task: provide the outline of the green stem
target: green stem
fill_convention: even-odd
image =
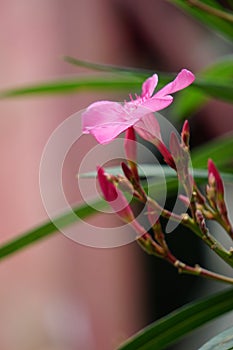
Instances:
[[[179,223],[182,222],[183,218],[183,216],[181,215],[179,215],[169,211],[169,210],[163,208],[156,202],[151,198],[150,197],[146,197],[144,204],[148,204],[157,211],[161,213],[161,217],[162,216],[167,219],[171,219],[170,218],[174,221]]]
[[[187,1],[190,5],[198,8],[210,14],[225,20],[229,22],[233,23],[233,15],[230,13],[213,7],[202,2],[198,0],[187,0]]]
[[[154,209],[160,211],[162,216],[167,219],[171,219],[176,222],[179,222],[191,230],[200,238],[220,257],[229,265],[233,268],[233,254],[225,249],[208,231],[208,234],[203,233],[192,218],[187,214],[183,215],[178,215],[160,207],[159,204],[149,197],[146,197],[144,201],[145,203],[149,203]]]
[[[200,238],[204,241],[204,243],[220,257],[229,265],[233,268],[233,257],[232,253],[226,250],[208,231],[208,234],[204,234],[191,218],[186,219],[188,220],[183,220],[183,224],[191,230]]]
[[[173,266],[177,268],[179,273],[181,273],[198,276],[206,278],[213,280],[230,284],[233,284],[233,278],[212,272],[203,268],[198,265],[195,265],[195,267],[190,266],[178,260],[169,252],[165,260],[172,264]]]

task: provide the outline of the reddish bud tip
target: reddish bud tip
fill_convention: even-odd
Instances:
[[[181,134],[181,138],[185,146],[189,148],[190,132],[190,130],[188,120],[184,120],[186,121],[184,122]]]
[[[136,163],[137,159],[137,154],[136,139],[135,132],[133,128],[134,127],[130,127],[126,130],[125,135],[125,140],[124,144],[125,152],[127,159],[132,162],[132,161]]]
[[[131,170],[126,163],[122,162],[121,165],[123,172],[126,178],[131,182],[133,178],[133,174]]]
[[[214,163],[210,158],[208,161],[208,173],[209,183],[210,181],[211,183],[213,176],[215,181],[216,187],[218,194],[223,195],[224,195],[224,188],[222,179],[219,172],[216,167]]]
[[[135,132],[133,127],[130,127],[126,130],[125,135],[125,139],[129,140],[136,141],[136,137]]]
[[[110,202],[116,200],[117,196],[117,192],[115,187],[113,183],[112,183],[108,180],[103,168],[101,167],[97,167],[97,175],[99,183],[100,186],[104,197],[106,201]]]
[[[112,182],[108,181],[108,180],[103,168],[99,167],[97,169],[97,174],[99,183],[105,199],[110,205],[116,214],[118,214],[124,222],[131,223],[132,226],[139,232],[140,225],[139,224],[134,222],[135,220],[134,215],[126,199],[122,193],[122,192],[117,189]]]
[[[156,145],[159,151],[162,155],[164,159],[164,160],[167,164],[168,165],[175,170],[176,170],[176,166],[172,156],[168,149],[167,148],[164,143],[159,140],[158,140]]]

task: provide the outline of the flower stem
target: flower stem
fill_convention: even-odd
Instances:
[[[226,250],[209,232],[209,231],[204,233],[196,224],[193,219],[189,218],[188,220],[183,220],[183,225],[187,227],[193,231],[197,236],[203,240],[205,244],[206,244],[220,257],[229,265],[233,268],[233,257],[232,253]]]
[[[233,284],[233,278],[232,278],[219,274],[213,272],[205,269],[199,266],[200,265],[195,265],[195,267],[190,266],[178,260],[169,252],[166,258],[164,259],[167,261],[175,267],[177,268],[179,273],[180,273],[199,276],[210,279],[215,280],[220,282],[224,282],[229,284]]]
[[[182,222],[183,218],[183,216],[181,215],[179,215],[169,211],[169,210],[163,208],[156,202],[151,198],[150,197],[146,197],[146,201],[144,202],[145,204],[147,203],[156,210],[158,210],[164,218],[169,219],[171,218],[174,221],[179,223]]]

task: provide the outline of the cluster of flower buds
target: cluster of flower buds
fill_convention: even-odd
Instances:
[[[137,235],[136,238],[140,246],[148,253],[164,259],[176,267],[180,273],[187,273],[219,280],[233,283],[233,281],[227,277],[222,276],[203,269],[199,266],[192,267],[185,264],[178,260],[171,252],[167,244],[159,219],[160,214],[167,218],[174,218],[190,228],[212,248],[221,256],[224,250],[210,234],[206,223],[206,219],[210,219],[218,221],[232,237],[232,227],[228,217],[226,205],[224,198],[224,188],[222,179],[217,169],[212,160],[208,160],[208,184],[206,188],[206,197],[201,193],[189,172],[189,124],[185,120],[181,134],[181,141],[175,133],[171,133],[169,146],[170,151],[166,148],[168,156],[164,158],[169,166],[176,169],[178,179],[185,191],[187,195],[180,195],[180,198],[190,210],[191,216],[185,214],[179,218],[178,215],[161,208],[156,201],[148,197],[141,184],[137,164],[136,136],[133,128],[129,128],[126,133],[124,145],[127,162],[121,164],[124,175],[113,176],[105,173],[104,169],[99,167],[97,172],[99,183],[105,199],[124,222],[128,223],[135,231]],[[136,219],[131,208],[124,195],[123,192],[128,192],[135,198],[143,203],[147,206],[147,217],[153,232],[153,236],[148,233],[144,228]],[[160,141],[163,145],[162,137]]]

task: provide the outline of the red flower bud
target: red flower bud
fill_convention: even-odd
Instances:
[[[212,160],[210,158],[208,161],[208,177],[210,186],[212,185],[213,181],[214,180],[215,180],[216,190],[217,190],[217,194],[223,196],[224,194],[224,187],[222,179],[219,172],[216,167]]]
[[[116,188],[113,183],[112,183],[108,180],[103,168],[99,167],[97,167],[97,172],[99,184],[100,186],[105,199],[107,202],[111,202],[117,199],[117,192]]]
[[[184,120],[186,121],[184,122],[181,134],[181,138],[182,140],[184,145],[188,148],[189,148],[190,132],[190,130],[188,120]]]
[[[145,229],[137,222],[131,209],[129,204],[121,191],[117,189],[117,188],[113,183],[108,180],[103,168],[99,167],[97,167],[97,174],[99,183],[103,194],[105,199],[110,205],[116,214],[118,214],[123,221],[130,224],[139,235],[142,235],[146,233]]]
[[[125,139],[124,144],[125,152],[127,159],[127,160],[132,161],[136,163],[137,159],[137,155],[136,140],[135,132],[133,128],[134,127],[130,127],[126,130],[125,135]]]
[[[137,146],[135,132],[133,128],[134,127],[129,127],[126,131],[125,135],[125,139],[124,146],[126,157],[134,178],[137,182],[139,181],[139,177],[137,167]]]

